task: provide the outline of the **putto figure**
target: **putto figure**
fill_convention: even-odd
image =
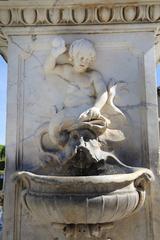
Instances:
[[[45,63],[45,73],[52,73],[57,75],[68,83],[68,89],[66,89],[66,94],[65,98],[64,105],[61,111],[57,112],[53,117],[49,125],[49,136],[53,144],[58,147],[63,146],[63,138],[60,133],[65,131],[70,132],[73,130],[83,128],[88,128],[95,132],[97,137],[105,133],[107,138],[108,128],[110,122],[108,118],[104,116],[101,112],[106,103],[116,114],[124,116],[122,112],[114,105],[113,101],[117,84],[109,83],[108,90],[101,74],[98,72],[92,69],[92,67],[96,59],[96,52],[94,46],[92,42],[86,39],[81,39],[73,41],[71,45],[67,48],[63,37],[55,37],[52,42],[52,50]],[[59,64],[58,58],[62,55],[68,59],[68,63]],[[112,135],[114,139],[114,134],[109,133],[108,135],[109,139]]]

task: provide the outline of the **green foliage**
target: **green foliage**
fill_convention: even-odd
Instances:
[[[2,190],[3,186],[3,177],[5,169],[5,158],[6,160],[5,155],[5,146],[4,145],[0,145],[0,176],[1,174],[0,181],[0,190]]]
[[[3,161],[1,160],[5,161],[5,146],[4,145],[0,145],[0,161]]]
[[[5,163],[6,158],[5,155],[5,146],[4,145],[0,145],[0,174],[3,174],[4,173]]]

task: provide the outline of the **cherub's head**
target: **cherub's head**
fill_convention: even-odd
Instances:
[[[90,41],[86,39],[81,39],[79,40],[75,40],[71,45],[69,49],[69,55],[71,60],[72,60],[75,71],[80,72],[84,72],[94,63],[96,56],[96,52],[94,47],[91,41]]]

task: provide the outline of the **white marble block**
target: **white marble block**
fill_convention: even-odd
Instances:
[[[21,179],[17,180],[14,173],[24,171],[33,172],[44,167],[49,158],[59,128],[55,129],[52,137],[53,125],[58,113],[67,108],[66,115],[59,119],[67,125],[67,118],[74,110],[77,117],[85,112],[84,118],[90,114],[88,121],[100,119],[104,117],[108,109],[105,105],[97,110],[96,100],[105,93],[111,92],[109,86],[111,82],[117,84],[113,103],[108,107],[116,107],[117,115],[113,116],[109,115],[112,125],[111,130],[115,128],[118,132],[107,133],[106,141],[109,145],[101,147],[101,150],[108,152],[111,147],[111,153],[125,165],[133,167],[149,169],[154,173],[155,181],[148,186],[145,204],[140,211],[119,221],[115,221],[112,227],[108,226],[104,234],[98,235],[98,230],[92,229],[92,225],[88,228],[79,228],[82,234],[76,238],[122,240],[158,240],[160,235],[159,227],[160,219],[160,210],[159,203],[160,197],[158,159],[158,117],[156,80],[155,71],[156,67],[155,42],[155,32],[160,21],[159,0],[154,3],[140,1],[136,4],[131,1],[98,1],[73,1],[73,5],[70,1],[59,1],[52,6],[51,1],[35,1],[29,5],[29,1],[8,1],[8,5],[0,0],[0,24],[2,28],[3,38],[8,40],[8,48],[7,57],[8,61],[7,122],[7,156],[5,184],[4,225],[3,240],[28,240],[43,239],[54,240],[71,239],[74,235],[67,235],[67,230],[60,227],[50,220],[45,225],[43,213],[38,218],[22,204],[22,191],[25,184]],[[78,53],[70,53],[72,44],[79,39],[85,41],[86,47],[83,53],[84,57],[80,59]],[[53,175],[57,175],[57,165],[49,167]],[[45,64],[50,55],[54,55],[55,59],[51,59],[50,66]],[[47,129],[46,136],[42,137],[42,132]],[[55,49],[59,47],[62,52],[56,53]],[[88,52],[93,43],[92,53]],[[61,59],[57,57],[66,53]],[[52,209],[47,208],[48,215]],[[56,156],[63,153],[59,150]],[[51,135],[49,141],[47,134]],[[75,54],[75,59],[70,59]],[[47,146],[47,150],[41,149]],[[54,67],[59,66],[58,70]],[[62,170],[61,175],[65,174]],[[85,234],[83,238],[83,229]]]

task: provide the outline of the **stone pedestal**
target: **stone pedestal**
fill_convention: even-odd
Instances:
[[[7,58],[8,62],[8,88],[7,119],[7,139],[6,143],[7,153],[5,184],[4,217],[4,226],[3,239],[6,240],[65,239],[63,232],[52,224],[46,224],[40,219],[35,219],[29,211],[22,205],[21,196],[23,185],[21,181],[15,181],[13,176],[16,171],[33,171],[41,166],[41,159],[39,147],[37,140],[37,130],[50,121],[65,101],[65,97],[68,81],[50,73],[46,73],[44,67],[47,58],[51,51],[54,37],[61,36],[67,45],[78,39],[87,39],[94,44],[96,51],[96,62],[93,68],[102,74],[106,85],[113,79],[116,82],[123,82],[122,86],[117,87],[114,103],[125,114],[127,121],[122,127],[126,140],[119,142],[115,142],[111,144],[117,157],[125,164],[136,167],[143,167],[151,169],[155,176],[155,180],[148,189],[144,207],[135,214],[115,223],[113,228],[109,228],[100,239],[125,240],[158,240],[160,235],[159,225],[160,221],[160,209],[159,205],[160,197],[160,185],[158,154],[158,122],[157,95],[155,71],[156,67],[155,42],[155,36],[160,23],[160,6],[159,1],[142,1],[134,2],[129,0],[99,1],[90,0],[84,1],[37,1],[0,1],[0,38],[2,43],[0,49],[5,52],[6,42],[8,46]],[[84,238],[99,239],[89,235]]]

